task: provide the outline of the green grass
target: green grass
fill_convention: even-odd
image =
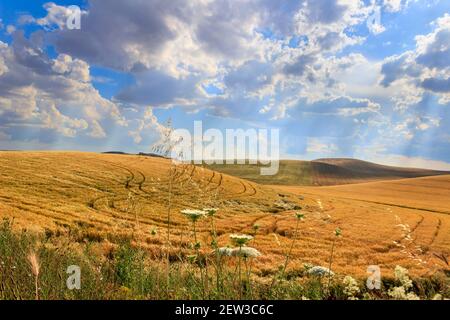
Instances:
[[[191,262],[185,261],[181,257],[170,265],[170,269],[167,271],[164,259],[156,257],[134,245],[132,241],[124,241],[108,250],[98,250],[101,244],[84,241],[77,242],[66,235],[60,237],[53,235],[37,235],[24,232],[13,232],[11,221],[5,220],[0,225],[0,300],[12,300],[35,299],[35,279],[28,256],[33,251],[38,258],[40,267],[38,278],[38,299],[46,299],[195,299],[282,299],[347,299],[341,277],[337,276],[333,281],[330,290],[327,290],[327,279],[308,276],[306,272],[287,273],[277,281],[275,287],[270,285],[272,277],[257,280],[243,276],[239,283],[235,268],[221,264],[218,282],[214,270],[214,258],[199,259]],[[423,298],[431,298],[437,293],[449,297],[448,278],[436,277],[414,280],[414,291]],[[395,280],[385,278],[383,284],[384,290],[374,293],[368,293],[363,284],[364,279],[359,280],[361,290],[358,299],[371,299],[388,298],[386,293],[389,288],[396,285]],[[69,265],[78,265],[81,269],[81,290],[69,290],[66,286],[67,275],[66,270]],[[205,275],[202,279],[200,271]]]
[[[224,165],[215,164],[207,166],[209,169],[221,172],[233,176],[242,178],[262,184],[285,185],[301,185],[308,186],[313,184],[312,171],[312,167],[311,162],[305,161],[281,160],[279,166],[279,170],[277,174],[272,176],[264,176],[260,174],[260,168],[265,166],[259,165],[252,165],[248,164],[244,165],[240,164],[222,164]]]

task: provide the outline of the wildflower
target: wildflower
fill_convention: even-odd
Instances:
[[[155,228],[154,227],[151,231],[151,235],[153,235],[153,236],[157,234],[157,229]]]
[[[230,238],[236,246],[243,246],[248,242],[253,239],[253,237],[249,235],[241,234],[232,234],[231,233]]]
[[[219,208],[204,208],[203,210],[206,214],[208,216],[213,216],[217,213],[218,209]]]
[[[398,286],[400,287],[395,287],[391,289],[388,291],[388,295],[392,298],[398,300],[420,300],[420,298],[415,294],[411,292],[409,292],[407,293],[405,288],[402,286]]]
[[[408,294],[407,292],[406,299],[407,300],[420,300],[420,299],[415,293],[409,292]]]
[[[399,282],[400,280],[401,285],[407,290],[411,288],[412,288],[412,281],[409,277],[409,273],[407,269],[400,266],[396,266],[395,271],[395,277]]]
[[[404,287],[394,287],[388,291],[388,295],[392,298],[398,300],[403,300],[406,298],[406,294],[405,289]]]
[[[261,254],[257,249],[250,247],[239,247],[241,248],[236,248],[232,249],[231,255],[234,256],[239,256],[245,258],[255,258],[261,256]]]
[[[314,276],[320,276],[318,277],[327,276],[333,276],[334,274],[331,270],[325,267],[319,266],[314,266],[308,270],[308,274]]]
[[[205,217],[205,212],[202,210],[188,209],[186,209],[181,211],[182,215],[183,214],[193,222],[195,222],[200,219],[200,218]]]
[[[360,291],[358,284],[356,280],[350,276],[346,276],[343,280],[344,288],[344,294],[346,294],[349,300],[357,300],[357,297],[356,297]]]
[[[233,251],[233,249],[228,247],[222,247],[218,248],[219,249],[213,251],[213,253],[216,253],[216,251],[219,256],[231,256]]]
[[[391,298],[399,300],[421,300],[414,292],[408,292],[413,286],[412,280],[409,277],[408,270],[400,266],[396,266],[394,273],[396,280],[400,282],[401,285],[393,288],[388,291],[388,294]]]

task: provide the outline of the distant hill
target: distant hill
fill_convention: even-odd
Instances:
[[[128,153],[120,151],[108,151],[104,152],[101,153],[105,154],[109,154],[124,155],[128,155]]]
[[[154,153],[148,153],[140,152],[136,155],[142,156],[153,157],[157,157],[164,158],[164,156]],[[102,152],[102,154],[106,154],[121,155],[134,155],[132,154],[120,151],[108,151],[106,152]]]
[[[336,158],[331,158],[327,159],[319,159],[311,161],[287,160],[281,160],[278,174],[273,176],[260,176],[260,166],[256,165],[212,165],[208,168],[263,184],[284,185],[323,186],[358,183],[385,180],[392,180],[406,178],[411,178],[449,174],[449,172],[424,169],[408,168],[397,167],[382,165],[356,159]]]

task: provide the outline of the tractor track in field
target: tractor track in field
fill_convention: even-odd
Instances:
[[[412,237],[414,232],[416,231],[423,222],[425,217],[419,214],[418,214],[416,215],[420,217],[419,219],[412,228],[408,225],[410,224],[403,223],[400,221],[398,225],[399,226],[401,227],[402,225],[406,226],[410,229],[406,231],[402,229],[402,237],[399,239],[394,242],[401,243],[409,240],[411,241],[407,244],[409,245],[416,244],[416,237]]]
[[[442,224],[442,220],[440,218],[436,218],[438,219],[437,227],[436,225],[435,232],[433,234],[432,238],[429,244],[430,246],[433,245],[437,237],[438,236],[441,229]]]
[[[64,217],[69,216],[75,218],[80,219],[79,215],[72,214],[65,211],[56,210],[52,208],[47,207],[33,203],[29,202],[21,201],[8,197],[0,196],[0,198],[5,199],[5,203],[8,203],[8,206],[21,210],[24,210],[23,206],[35,208],[34,209],[26,208],[27,212],[30,212],[40,216],[43,216],[48,218],[55,219],[62,221],[68,222],[68,220],[57,216],[47,214],[41,211],[37,211],[38,209],[48,211],[55,213]]]
[[[333,198],[339,200],[339,199],[357,201],[361,202],[370,203],[381,205],[406,209],[436,213],[441,214],[450,215],[450,211],[442,211],[430,209],[414,207],[404,205],[389,203],[377,201],[360,199],[333,195]],[[309,192],[303,192],[303,194],[317,197],[317,194],[316,194]]]
[[[222,173],[217,173],[217,174],[219,177],[219,181],[216,183],[215,184],[212,180],[214,179],[211,179],[211,183],[214,184],[213,187],[208,190],[209,192],[219,189],[222,185],[223,177]],[[216,175],[216,171],[213,171],[215,175]],[[220,193],[220,190],[219,191]]]
[[[226,198],[226,200],[230,200],[244,197],[248,197],[253,196],[257,194],[257,190],[256,189],[251,183],[242,181],[243,180],[239,180],[239,182],[243,189],[241,191],[234,193],[225,193],[224,195]]]
[[[415,232],[418,227],[422,224],[425,218],[423,215],[418,215],[421,217],[419,221],[416,223],[414,227],[410,229],[410,233],[411,233]]]

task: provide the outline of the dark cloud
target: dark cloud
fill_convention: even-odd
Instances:
[[[196,86],[198,79],[191,77],[183,79],[178,79],[157,70],[147,70],[136,75],[136,83],[123,89],[115,98],[122,102],[144,105],[161,106],[173,104],[180,99],[192,99],[198,96],[198,90]]]
[[[340,20],[348,8],[346,5],[341,5],[338,0],[307,0],[308,18],[309,22],[314,23],[330,24],[339,20]]]
[[[299,106],[292,110],[292,114],[304,113],[321,114],[326,114],[344,116],[350,116],[362,114],[375,113],[378,111],[379,107],[378,105],[373,103],[367,99],[354,99],[347,97],[342,97],[331,100],[323,100],[310,104],[305,103],[301,103]]]
[[[74,137],[81,133],[98,138],[106,136],[99,121],[106,118],[112,119],[118,124],[124,124],[117,106],[109,100],[103,98],[90,83],[89,66],[82,61],[63,54],[54,59],[50,58],[45,52],[41,32],[32,33],[27,39],[22,31],[16,31],[13,35],[13,39],[10,45],[0,43],[0,60],[7,68],[0,71],[0,122],[9,127],[8,134],[13,137],[20,137],[17,131],[22,131],[24,127],[35,129],[23,131],[30,132],[40,131],[32,138],[36,138],[47,143],[47,139],[41,138],[41,133],[49,137],[48,131],[66,137]]]
[[[237,90],[242,89],[246,91],[253,91],[271,83],[274,70],[272,65],[268,63],[264,63],[256,61],[250,61],[245,63],[237,69],[231,71],[225,76],[224,81],[228,88],[232,88]]]
[[[15,58],[17,62],[27,68],[31,69],[35,72],[39,74],[46,75],[53,73],[52,68],[53,62],[42,49],[43,39],[43,34],[39,31],[32,34],[30,39],[25,38],[23,31],[19,30],[19,31],[14,32],[13,37],[12,47],[14,52]]]
[[[440,93],[449,92],[448,68],[450,67],[450,21],[448,15],[444,15],[444,17],[437,19],[435,30],[429,34],[416,37],[416,50],[408,52],[402,55],[388,58],[382,66],[381,72],[383,76],[381,83],[384,87],[389,87],[395,80],[409,78],[417,86],[433,92]],[[433,77],[429,76],[430,69],[438,73]],[[420,80],[424,77],[428,77],[424,80]]]
[[[56,31],[52,34],[51,39],[59,52],[66,53],[92,63],[122,70],[131,70],[135,64],[147,61],[139,61],[140,57],[133,57],[133,50],[151,55],[159,52],[167,42],[177,36],[170,28],[166,18],[173,16],[183,20],[188,18],[192,13],[188,2],[175,0],[169,1],[160,0],[152,1],[137,0],[125,2],[121,0],[89,0],[89,13],[82,16],[81,30],[70,30],[64,29]]]
[[[450,78],[445,79],[441,79],[429,78],[424,80],[421,84],[422,87],[433,92],[444,93],[450,92]]]
[[[409,59],[411,57],[407,54],[401,56],[393,58],[382,65],[381,73],[383,77],[381,81],[381,86],[388,87],[395,81],[406,76],[413,77],[417,77],[421,75],[422,69],[415,64],[413,60]]]
[[[436,68],[440,69],[450,67],[450,30],[449,28],[443,29],[437,32],[435,36],[433,41],[428,45],[424,53],[420,54],[416,59],[417,63],[425,66],[431,69]]]
[[[317,59],[317,55],[302,55],[298,57],[291,63],[285,65],[283,69],[284,73],[288,75],[298,76],[302,76],[309,69],[307,68],[312,68]]]

